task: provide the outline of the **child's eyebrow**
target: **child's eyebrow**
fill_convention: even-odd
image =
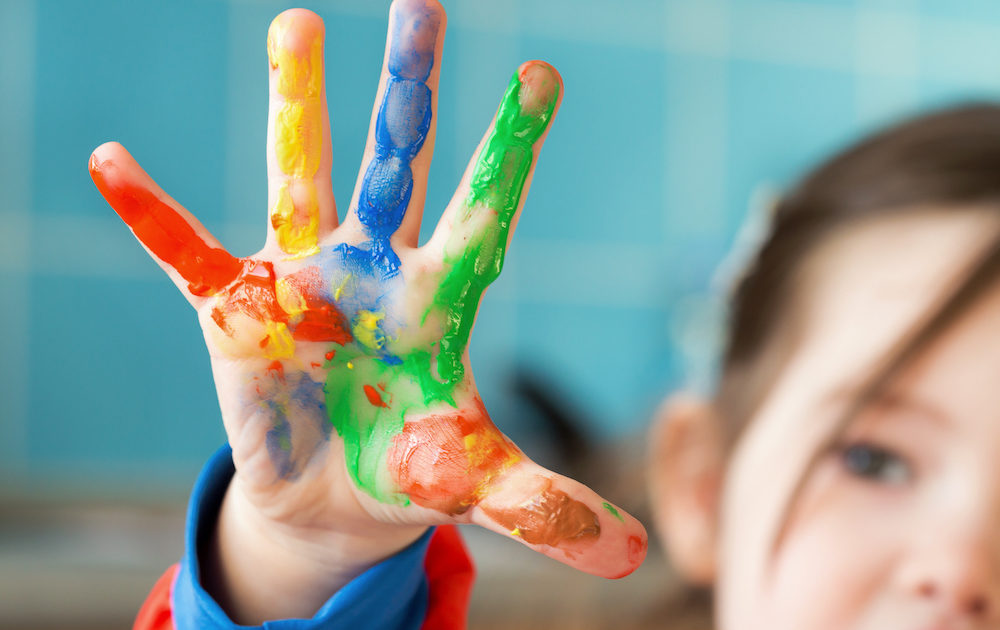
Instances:
[[[911,417],[924,419],[940,427],[946,428],[953,425],[952,417],[939,406],[932,401],[913,393],[896,389],[875,394],[873,398],[859,408],[855,418],[848,418],[842,426],[843,430],[852,424],[854,420],[865,415],[865,410],[873,410],[898,413]],[[833,391],[825,397],[824,404],[825,408],[838,409],[849,409],[855,404],[859,395],[859,388],[847,386]]]

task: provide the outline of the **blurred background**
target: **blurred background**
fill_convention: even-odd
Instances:
[[[504,273],[485,298],[471,351],[476,379],[492,416],[531,456],[596,486],[624,506],[643,513],[641,435],[657,402],[672,388],[710,388],[720,316],[717,296],[748,246],[740,227],[813,162],[874,127],[934,105],[1000,97],[1000,3],[992,0],[513,0],[498,3],[442,0],[449,14],[437,114],[437,140],[427,202],[425,236],[448,200],[519,62],[537,57],[551,62],[563,73],[566,100],[545,146]],[[122,142],[154,178],[239,256],[253,253],[263,242],[266,192],[264,150],[267,101],[265,37],[270,19],[290,4],[268,0],[129,1],[1,0],[0,9],[0,468],[0,628],[126,628],[157,575],[179,556],[185,498],[202,463],[224,440],[206,352],[190,308],[98,194],[85,169],[90,150],[109,139]],[[614,584],[578,574],[508,542],[469,531],[482,576],[474,600],[472,627],[624,627],[653,615],[671,580],[656,551],[634,576]],[[356,177],[381,64],[388,1],[318,0],[307,5],[326,20],[327,92],[333,128],[333,186],[343,212]]]

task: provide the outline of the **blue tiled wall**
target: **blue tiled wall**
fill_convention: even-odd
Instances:
[[[522,0],[496,3],[445,1],[449,19],[438,108],[438,132],[425,221],[425,236],[449,198],[513,71],[526,58],[544,58],[561,69],[567,90],[563,108],[545,147],[504,275],[486,297],[471,350],[477,380],[498,424],[531,441],[507,387],[515,368],[541,374],[585,414],[580,421],[597,437],[640,431],[657,399],[707,359],[680,344],[687,317],[702,299],[748,208],[833,149],[895,117],[959,99],[1000,97],[1000,2],[933,0],[619,0]],[[269,20],[288,5],[264,0],[146,1],[5,0],[0,6],[0,235],[0,485],[5,490],[72,488],[87,492],[171,491],[187,487],[199,463],[224,438],[201,335],[186,304],[99,196],[85,171],[89,151],[109,138],[122,141],[166,190],[195,213],[235,254],[251,254],[263,240],[265,215],[264,144],[267,103],[264,40]],[[327,22],[328,99],[333,120],[335,192],[343,211],[355,180],[381,60],[387,2],[327,0],[310,4]]]

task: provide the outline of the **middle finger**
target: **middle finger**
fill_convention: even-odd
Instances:
[[[371,240],[371,246],[364,249],[380,260],[373,260],[374,266],[392,275],[395,256],[389,249],[389,241],[412,247],[416,245],[425,195],[427,174],[432,154],[435,129],[433,111],[436,107],[440,59],[446,20],[444,10],[436,0],[396,0],[391,7],[388,36],[379,89],[372,115],[364,159],[345,226],[350,222]]]

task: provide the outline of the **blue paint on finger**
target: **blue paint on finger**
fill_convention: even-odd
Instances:
[[[420,81],[426,81],[433,65],[435,47],[441,16],[437,10],[426,5],[418,6],[416,2],[397,3],[392,36],[392,45],[387,65],[390,73],[401,78],[414,79]]]
[[[396,10],[387,65],[388,74],[374,129],[374,155],[363,176],[356,210],[358,218],[370,240],[357,246],[342,245],[337,248],[345,264],[356,272],[386,279],[399,274],[399,257],[391,248],[390,239],[401,224],[411,197],[413,182],[411,162],[420,151],[429,132],[432,119],[432,92],[426,84],[433,64],[440,18],[438,11],[424,5],[416,6],[412,3],[401,3]]]
[[[424,142],[431,120],[431,92],[427,85],[416,81],[398,79],[391,76],[387,82],[383,104],[376,127],[376,151],[383,150],[402,158],[412,160]]]
[[[408,160],[392,156],[382,157],[377,155],[369,165],[364,177],[365,186],[359,197],[358,217],[370,235],[377,240],[382,237],[388,238],[400,225],[411,195],[413,182]]]

